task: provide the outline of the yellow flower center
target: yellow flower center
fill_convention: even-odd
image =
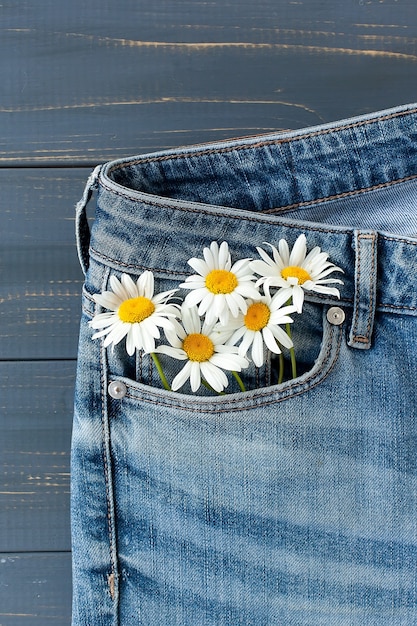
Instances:
[[[304,269],[298,266],[288,266],[281,271],[281,276],[285,279],[291,278],[295,278],[298,280],[298,284],[301,285],[305,283],[306,281],[311,280],[310,274]]]
[[[244,323],[246,327],[250,330],[254,331],[258,331],[262,329],[267,325],[270,318],[270,309],[265,303],[259,302],[253,304],[249,306],[247,312],[244,317]]]
[[[120,306],[118,310],[118,316],[122,322],[131,323],[139,323],[150,316],[155,310],[155,305],[151,300],[142,296],[125,300]]]
[[[187,336],[183,342],[183,348],[187,355],[190,361],[203,362],[208,361],[214,353],[214,345],[210,338],[203,334],[195,333]]]
[[[225,294],[232,293],[238,285],[238,281],[234,273],[221,269],[216,269],[208,273],[205,280],[205,284],[207,288],[211,293],[216,294]]]

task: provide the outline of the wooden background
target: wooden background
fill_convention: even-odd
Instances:
[[[82,279],[74,244],[74,208],[92,166],[110,159],[170,147],[274,130],[298,128],[417,101],[417,6],[415,0],[180,0],[16,0],[0,4],[0,527],[0,626],[70,625],[71,579],[69,518],[69,457],[74,376]]]

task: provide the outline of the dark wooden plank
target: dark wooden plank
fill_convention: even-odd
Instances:
[[[218,0],[208,3],[185,0],[173,3],[166,0],[125,0],[120,4],[104,0],[99,3],[21,0],[0,7],[0,75],[2,79],[0,163],[65,163],[102,161],[114,157],[183,144],[285,128],[296,128],[413,101],[417,76],[417,17],[414,0],[363,0],[353,3],[337,3],[326,0],[273,1]]]
[[[84,184],[90,170],[86,169],[7,169],[0,171],[0,214],[2,218],[2,227],[0,231],[0,358],[4,360],[12,359],[75,358],[77,349],[78,326],[80,315],[80,296],[83,277],[76,252],[74,226],[75,204],[81,196]]]
[[[2,362],[0,366],[0,457],[1,461],[0,484],[0,552],[47,551],[70,550],[69,491],[69,464],[75,366],[75,362]]]
[[[69,626],[71,622],[71,558],[69,553],[58,553],[18,554],[0,554],[0,626]]]

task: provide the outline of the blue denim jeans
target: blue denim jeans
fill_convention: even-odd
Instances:
[[[77,210],[78,254],[85,272],[72,449],[72,520],[74,583],[73,626],[409,626],[417,623],[417,358],[417,106],[407,106],[296,132],[253,137],[162,152],[107,163],[93,171]],[[213,241],[227,241],[233,257],[254,257],[256,247],[285,237],[291,246],[301,233],[345,271],[339,297],[306,293],[306,311],[294,341],[301,347],[299,376],[276,385],[269,364],[250,370],[247,392],[231,389],[222,397],[206,391],[198,395],[163,390],[149,354],[128,355],[121,344],[107,349],[100,340],[93,341],[89,321],[98,309],[92,295],[107,289],[110,276],[128,273],[135,279],[145,270],[153,270],[159,291],[175,288],[191,273],[187,263]],[[87,225],[86,203],[96,188],[97,206],[91,234]],[[109,393],[110,383],[116,383],[117,393]]]

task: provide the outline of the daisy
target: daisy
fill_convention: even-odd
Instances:
[[[315,247],[307,254],[306,236],[302,234],[296,240],[291,252],[285,239],[280,240],[277,248],[270,244],[273,254],[273,259],[261,248],[256,248],[263,260],[255,260],[250,263],[250,268],[262,277],[257,281],[257,285],[263,284],[268,287],[274,286],[282,289],[288,299],[292,299],[298,313],[301,313],[304,300],[304,292],[308,291],[340,297],[339,289],[332,287],[328,287],[328,283],[344,283],[339,279],[326,277],[334,271],[344,271],[328,261],[328,254],[321,251],[320,247]]]
[[[182,317],[182,325],[175,320],[175,331],[166,328],[165,333],[170,345],[162,345],[157,347],[156,352],[164,354],[181,361],[186,361],[185,365],[175,377],[171,386],[173,391],[179,390],[189,378],[192,391],[196,392],[202,384],[207,383],[212,388],[219,393],[228,385],[228,379],[223,370],[235,372],[239,372],[248,366],[248,361],[243,356],[239,355],[236,347],[224,345],[225,335],[201,320],[196,307],[188,307],[183,305],[181,309]]]
[[[250,259],[241,259],[232,265],[231,258],[227,242],[223,242],[220,246],[214,240],[209,247],[204,248],[203,253],[204,259],[192,258],[187,263],[198,273],[189,277],[179,287],[192,290],[186,297],[184,302],[189,308],[199,304],[198,311],[199,315],[206,315],[206,324],[211,324],[219,320],[222,325],[227,324],[230,314],[236,318],[239,312],[246,313],[247,306],[244,298],[257,298],[259,294],[254,283],[255,276],[251,272],[249,268]]]
[[[110,285],[112,290],[93,295],[95,302],[109,311],[97,314],[88,324],[94,329],[101,329],[91,337],[95,338],[105,337],[104,346],[112,345],[113,347],[126,337],[126,349],[129,355],[133,355],[136,350],[142,350],[146,353],[152,353],[155,349],[155,340],[160,337],[159,327],[166,329],[173,328],[172,319],[178,316],[178,305],[168,303],[169,298],[176,290],[166,291],[154,296],[154,277],[152,271],[146,271],[139,276],[136,284],[128,274],[122,274],[120,282],[114,275],[110,276]]]
[[[255,301],[247,301],[248,307],[245,315],[241,315],[233,322],[236,329],[228,342],[233,346],[239,342],[238,351],[244,357],[252,345],[251,356],[254,363],[259,368],[265,361],[265,347],[275,354],[281,354],[281,346],[291,349],[293,345],[291,338],[281,327],[281,325],[292,323],[292,319],[288,314],[295,312],[296,308],[292,305],[282,306],[288,300],[287,295],[281,291],[272,297],[267,288],[264,296]]]

